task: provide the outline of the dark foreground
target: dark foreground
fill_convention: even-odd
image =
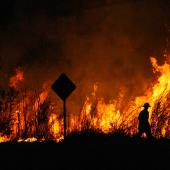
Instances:
[[[91,169],[103,169],[101,170],[110,169],[158,169],[162,170],[166,169],[170,169],[170,140],[166,139],[156,140],[150,141],[142,140],[138,140],[131,138],[125,137],[118,135],[113,135],[107,136],[87,133],[82,135],[75,135],[69,138],[65,141],[57,144],[53,142],[37,143],[6,143],[0,144],[0,152],[1,156],[0,163],[1,161],[0,169],[15,169],[19,170],[30,169],[57,169],[55,170],[64,169],[72,170]]]

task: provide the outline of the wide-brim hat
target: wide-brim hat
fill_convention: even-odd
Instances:
[[[145,103],[143,107],[151,107],[149,103]]]

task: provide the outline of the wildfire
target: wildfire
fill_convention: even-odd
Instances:
[[[0,134],[0,143],[6,142],[10,141],[10,138],[9,137],[4,135],[2,137]]]
[[[143,104],[147,101],[151,104],[150,115],[150,122],[153,135],[158,138],[163,137],[170,138],[170,65],[168,62],[169,55],[164,65],[158,65],[156,58],[150,57],[154,74],[159,74],[159,76],[143,96],[134,97],[133,100],[127,102],[127,107],[122,109],[121,106],[122,99],[124,95],[124,90],[120,90],[118,98],[109,101],[105,101],[104,97],[100,97],[96,96],[99,85],[95,83],[92,94],[85,97],[85,101],[79,114],[72,113],[69,117],[67,133],[91,129],[105,133],[109,133],[121,130],[126,134],[134,135],[137,131],[137,126],[138,122],[137,118]],[[1,107],[0,125],[1,129],[0,142],[6,142],[16,138],[20,142],[32,142],[50,140],[59,141],[63,139],[63,122],[62,113],[55,109],[56,105],[54,102],[49,100],[50,82],[43,84],[42,88],[38,91],[24,90],[8,93],[8,96],[4,100]],[[10,78],[10,87],[19,90],[18,83],[24,80],[24,74],[20,68],[16,70],[16,75]]]
[[[18,86],[18,84],[24,80],[24,73],[22,69],[21,68],[17,68],[15,71],[15,75],[10,78],[9,86],[16,89]]]
[[[96,103],[91,103],[89,97],[87,97],[84,105],[80,115],[80,119],[79,121],[81,122],[79,128],[80,132],[84,127],[84,124],[88,124],[89,126],[89,128],[96,129],[97,129],[105,133],[111,132],[112,129],[113,131],[113,127],[118,127],[121,121],[121,118],[119,110],[116,110],[116,103],[110,101],[110,103],[105,103],[103,98],[97,98],[95,102]]]
[[[32,138],[28,138],[24,140],[23,139],[19,139],[18,142],[36,142],[37,140],[38,139],[34,137]]]
[[[49,126],[50,132],[56,141],[60,141],[60,140],[64,139],[63,136],[63,132],[62,128],[63,130],[62,126],[63,128],[63,123],[58,119],[60,118],[57,118],[56,114],[51,114],[49,120],[48,124]]]
[[[105,133],[113,132],[120,129],[129,134],[134,135],[137,131],[137,118],[143,104],[147,101],[151,104],[150,115],[150,121],[152,128],[152,132],[155,137],[170,137],[169,135],[170,129],[169,125],[170,115],[170,101],[169,103],[170,95],[170,65],[166,62],[161,66],[157,64],[156,58],[150,57],[153,68],[153,72],[156,73],[158,72],[160,75],[154,85],[147,90],[144,96],[140,96],[135,98],[135,100],[130,102],[129,108],[124,109],[121,114],[119,107],[121,100],[115,100],[108,102],[110,103],[105,102],[103,98],[96,98],[96,94],[97,88],[95,84],[94,89],[92,96],[93,100],[89,97],[86,98],[83,108],[80,115],[80,120],[77,122],[81,122],[77,129],[81,131],[84,128],[85,124],[89,126],[87,127],[99,130]],[[121,97],[124,94],[120,94]]]

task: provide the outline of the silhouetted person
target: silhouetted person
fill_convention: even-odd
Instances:
[[[139,131],[137,135],[137,137],[141,137],[142,134],[145,133],[148,139],[152,138],[151,130],[150,125],[148,119],[149,119],[149,115],[148,108],[150,107],[149,103],[145,103],[143,107],[145,108],[140,112],[140,113],[138,117],[139,123],[138,129]]]

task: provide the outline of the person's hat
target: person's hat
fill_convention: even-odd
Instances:
[[[151,107],[149,103],[145,103],[143,107],[146,108],[147,107]]]

